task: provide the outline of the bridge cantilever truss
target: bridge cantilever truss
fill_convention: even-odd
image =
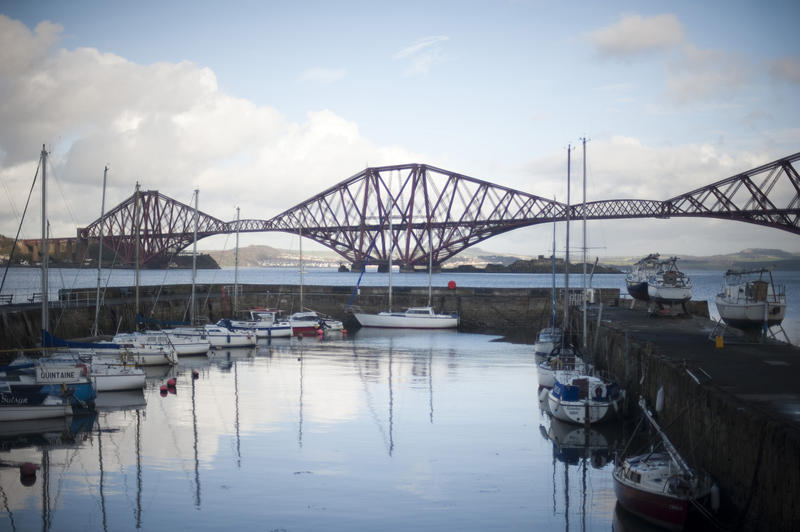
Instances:
[[[573,220],[583,216],[583,205],[568,205],[424,164],[408,164],[367,169],[268,220],[255,219],[226,222],[202,212],[198,213],[197,239],[224,233],[278,231],[299,233],[336,251],[352,263],[388,263],[390,248],[393,260],[408,268],[425,267],[430,259],[437,265],[470,246],[499,234],[522,227],[566,219],[567,213]],[[595,201],[586,204],[586,217],[591,220],[632,218],[709,217],[748,222],[800,234],[800,178],[793,164],[800,160],[800,152],[664,201],[630,199]],[[102,231],[104,243],[131,264],[135,259],[137,242],[141,264],[164,264],[170,255],[190,245],[194,237],[194,209],[155,191],[137,192],[114,209],[79,233],[83,239],[97,239]]]

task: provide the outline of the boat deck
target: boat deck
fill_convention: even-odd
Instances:
[[[728,328],[724,336],[722,348],[717,348],[714,339],[709,337],[717,324],[713,321],[699,316],[671,317],[648,317],[647,312],[639,308],[632,309],[621,307],[604,307],[602,316],[603,326],[622,331],[627,331],[629,337],[649,342],[657,346],[660,354],[669,357],[677,362],[685,362],[687,367],[699,382],[707,381],[757,409],[766,415],[779,417],[800,429],[800,348],[784,343],[753,343],[734,329]]]

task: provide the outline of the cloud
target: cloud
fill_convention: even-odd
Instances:
[[[767,63],[767,72],[775,79],[796,84],[800,84],[800,57],[796,56],[789,56],[772,61]]]
[[[321,84],[326,85],[331,84],[345,77],[346,73],[345,69],[316,68],[312,68],[302,73],[299,78],[299,81],[303,82]]]
[[[395,53],[394,59],[403,60],[409,60],[409,65],[405,70],[403,75],[410,76],[426,75],[434,65],[441,63],[447,60],[447,56],[443,52],[441,44],[450,38],[446,36],[431,36],[420,39],[413,44]]]
[[[672,49],[684,40],[683,27],[674,14],[664,14],[650,17],[645,17],[638,15],[629,15],[625,16],[615,23],[590,33],[589,37],[601,55],[616,57],[631,57],[639,54]]]
[[[303,120],[294,123],[276,109],[232,96],[220,90],[213,70],[188,62],[139,65],[119,56],[90,48],[54,49],[60,29],[43,22],[33,32],[9,18],[0,16],[0,36],[15,35],[18,45],[3,48],[3,80],[0,86],[0,190],[10,190],[14,197],[0,198],[0,234],[15,234],[17,226],[8,205],[24,205],[43,142],[51,152],[49,178],[55,180],[48,208],[54,236],[74,236],[76,226],[86,225],[98,217],[104,164],[110,164],[107,209],[131,195],[138,180],[144,189],[154,189],[189,204],[193,188],[200,187],[200,210],[223,219],[233,219],[236,205],[240,205],[242,218],[268,219],[361,170],[367,161],[374,165],[425,159],[398,147],[380,146],[363,137],[355,123],[324,109],[308,112]],[[26,235],[36,237],[38,222],[32,219]]]
[[[666,91],[672,101],[681,104],[718,99],[726,99],[737,93],[742,87],[748,84],[751,78],[751,68],[749,63],[742,55],[712,50],[701,50],[688,44],[683,47],[680,56],[669,66]]]

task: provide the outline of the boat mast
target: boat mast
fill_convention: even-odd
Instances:
[[[695,476],[693,471],[683,459],[673,445],[656,421],[652,414],[647,407],[644,398],[640,397],[639,402],[639,406],[647,418],[650,424],[662,439],[665,448],[670,456],[680,469],[691,478]]]
[[[141,215],[139,203],[140,203],[140,186],[138,180],[135,189],[134,217],[135,221],[135,315],[138,319],[140,312],[139,289],[140,284],[139,271],[139,267],[140,259],[139,255],[140,251],[140,233]],[[138,330],[138,323],[137,321],[136,329]]]
[[[391,212],[393,205],[392,199],[390,195],[389,207],[387,215],[388,219],[389,235],[388,267],[388,283],[389,287],[388,294],[388,311],[392,312],[392,264],[393,242],[393,238],[392,217]]]
[[[431,307],[432,303],[432,269],[433,261],[432,257],[433,253],[432,236],[432,229],[429,223],[428,233],[429,239],[429,257],[428,280],[428,307]]]
[[[196,321],[195,295],[196,283],[196,261],[197,241],[198,219],[198,211],[199,189],[194,189],[194,224],[193,245],[192,268],[192,282],[190,306],[190,321],[191,325],[195,325]]]
[[[234,316],[236,316],[238,312],[238,276],[239,254],[239,229],[240,213],[240,209],[237,205],[236,212],[237,210],[236,222],[237,220],[236,229],[235,252],[235,265],[234,288]]]
[[[572,149],[570,144],[568,147],[567,187],[566,218],[566,238],[565,261],[565,265],[564,312],[564,318],[562,340],[562,346],[565,345],[566,338],[569,328],[569,235],[570,213],[570,175],[571,153]]]
[[[46,198],[46,182],[47,152],[43,143],[41,154],[42,170],[42,225],[41,248],[41,273],[42,295],[41,320],[42,334],[42,346],[45,347],[44,332],[49,329],[49,324],[48,309],[49,305],[48,290],[48,267],[49,255],[47,233]]]
[[[100,299],[102,264],[103,234],[103,225],[105,198],[108,166],[106,165],[104,169],[103,180],[103,185],[101,201],[101,213],[100,220],[101,222],[100,229],[98,255],[97,280],[97,285],[95,307],[95,317],[92,331],[92,335],[96,337],[99,333],[98,330]]]
[[[301,313],[303,310],[303,286],[304,282],[303,275],[303,267],[302,244],[302,227],[298,229],[299,239],[299,267],[300,281],[299,304],[300,302],[299,309]]]
[[[582,139],[583,155],[583,196],[582,200],[583,250],[583,285],[582,292],[583,296],[582,307],[582,348],[586,350],[587,344],[587,304],[586,297],[587,249],[586,243],[587,239],[586,196],[586,137]]]
[[[552,279],[551,322],[552,320],[551,328],[555,331],[557,318],[556,315],[556,212],[555,203],[556,199],[554,195],[553,214],[553,235],[552,258]]]

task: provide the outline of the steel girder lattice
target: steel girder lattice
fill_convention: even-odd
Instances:
[[[195,210],[191,207],[155,191],[138,191],[98,220],[79,231],[82,239],[98,239],[102,231],[104,245],[116,253],[119,261],[129,264],[135,264],[138,244],[138,259],[140,265],[165,266],[170,257],[194,242]],[[197,216],[197,239],[213,235],[227,232],[228,223],[198,211]]]
[[[252,219],[226,222],[199,212],[197,238],[224,233],[279,231],[299,233],[332,249],[354,264],[373,263],[386,264],[393,248],[392,259],[409,268],[426,266],[430,258],[437,265],[468,247],[498,234],[522,227],[566,219],[568,206],[551,200],[423,164],[410,164],[366,169],[269,220]],[[794,165],[800,158],[798,153],[664,201],[628,199],[598,201],[586,203],[586,216],[588,220],[654,217],[712,217],[753,223],[800,234],[800,179]],[[135,260],[136,242],[140,242],[140,264],[164,264],[170,255],[190,245],[194,236],[194,209],[152,190],[133,195],[99,220],[79,232],[84,239],[97,239],[102,229],[105,244],[130,264]],[[569,217],[576,219],[583,217],[583,205],[569,206]]]
[[[270,229],[298,232],[331,248],[354,264],[372,263],[387,264],[392,249],[392,259],[407,268],[426,267],[430,261],[437,265],[468,247],[493,236],[520,227],[565,216],[566,205],[529,194],[423,164],[412,164],[369,168],[269,220]]]
[[[609,200],[586,203],[587,219],[639,218],[644,217],[666,218],[671,217],[709,217],[733,220],[762,225],[800,234],[800,178],[793,164],[800,160],[800,152],[770,163],[719,181],[664,201],[636,200]],[[583,215],[582,205],[572,205],[571,216],[578,217]]]

